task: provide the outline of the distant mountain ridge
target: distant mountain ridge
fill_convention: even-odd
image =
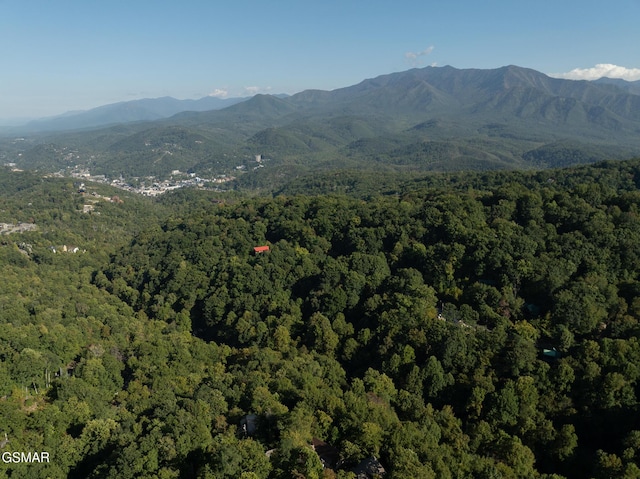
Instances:
[[[446,110],[451,114],[462,112],[466,114],[483,114],[493,110],[504,110],[521,115],[527,114],[522,106],[542,105],[546,99],[573,99],[587,107],[601,106],[609,109],[611,113],[635,119],[640,118],[640,110],[637,95],[628,93],[634,89],[634,84],[628,82],[615,84],[557,79],[533,70],[514,66],[509,66],[491,70],[466,69],[462,70],[447,66],[443,67],[430,67],[376,77],[353,86],[324,93],[323,98],[324,102],[345,103],[376,110],[392,108],[401,109],[406,113],[411,110],[432,115]],[[313,92],[301,92],[286,100],[301,105],[309,102],[309,98],[319,94]],[[624,102],[628,102],[628,107],[622,107]]]
[[[640,95],[635,93],[638,83],[606,80],[594,82],[553,78],[531,69],[511,65],[495,69],[457,69],[453,67],[429,67],[378,76],[351,86],[330,91],[308,90],[289,96],[258,95],[217,110],[181,112],[173,116],[153,121],[123,124],[105,129],[47,136],[49,144],[25,151],[18,163],[25,167],[64,166],[64,145],[74,145],[81,159],[84,154],[93,155],[92,168],[108,174],[117,173],[127,175],[161,174],[177,169],[209,173],[227,173],[247,159],[259,154],[274,161],[245,177],[262,176],[266,183],[313,171],[348,167],[381,170],[447,171],[464,169],[537,168],[640,156]]]
[[[169,96],[157,98],[148,98],[114,103],[105,105],[88,110],[69,112],[61,115],[31,121],[20,129],[24,131],[57,131],[90,128],[140,121],[151,121],[166,118],[185,111],[192,111],[199,112],[203,111],[221,109],[246,100],[247,97],[228,98],[224,99],[210,96],[195,100],[191,99],[180,100]]]
[[[611,84],[616,86],[636,95],[640,94],[640,80],[633,81],[629,81],[622,79],[604,77],[597,80],[592,81],[597,84]]]

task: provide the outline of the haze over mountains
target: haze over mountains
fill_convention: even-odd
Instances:
[[[204,111],[224,108],[247,99],[242,97],[234,98],[220,98],[209,96],[197,100],[191,99],[179,100],[168,96],[159,98],[150,98],[114,103],[83,111],[73,111],[55,116],[33,120],[21,127],[12,128],[14,131],[31,132],[56,131],[98,127],[116,124],[141,121],[151,121],[169,117],[183,111]]]
[[[108,174],[140,175],[161,174],[177,169],[213,174],[224,172],[259,153],[273,160],[270,166],[291,173],[345,167],[385,169],[440,170],[547,167],[640,155],[640,83],[605,78],[594,82],[556,79],[530,69],[512,66],[489,70],[469,69],[462,70],[447,66],[417,69],[384,75],[333,91],[308,90],[288,97],[257,95],[248,99],[207,98],[191,102],[168,98],[115,104],[40,124],[46,131],[56,128],[97,127],[90,131],[52,133],[31,138],[16,162],[22,167],[61,168],[70,164],[62,153],[71,147],[77,152],[72,161],[91,158],[92,169]],[[120,124],[100,129],[101,122]]]

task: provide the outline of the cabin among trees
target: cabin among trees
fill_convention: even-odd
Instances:
[[[385,469],[377,458],[372,456],[365,459],[356,466],[353,471],[357,479],[382,479],[387,474]]]

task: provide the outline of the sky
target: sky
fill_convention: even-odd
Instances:
[[[511,64],[534,69],[553,76],[574,79],[593,79],[603,76],[640,80],[640,0],[539,0],[535,2],[515,0],[396,0],[392,1],[312,0],[280,0],[273,2],[246,0],[0,0],[0,120],[43,117],[128,100],[169,96],[182,99],[208,96],[233,97],[264,93],[294,93],[307,89],[329,90],[353,85],[367,78],[417,67],[450,65],[457,68],[496,68]]]

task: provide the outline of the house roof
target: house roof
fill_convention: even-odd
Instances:
[[[325,442],[321,440],[314,437],[312,440],[312,446],[314,450],[319,456],[324,467],[327,467],[333,469],[337,464],[340,458],[339,452],[336,448]]]
[[[382,476],[386,475],[386,471],[382,465],[375,457],[371,456],[363,461],[359,464],[352,470],[356,475],[357,479],[369,479],[375,475]]]
[[[254,250],[254,252],[262,252],[269,251],[270,247],[267,245],[263,245],[265,246],[257,246],[253,248]]]

